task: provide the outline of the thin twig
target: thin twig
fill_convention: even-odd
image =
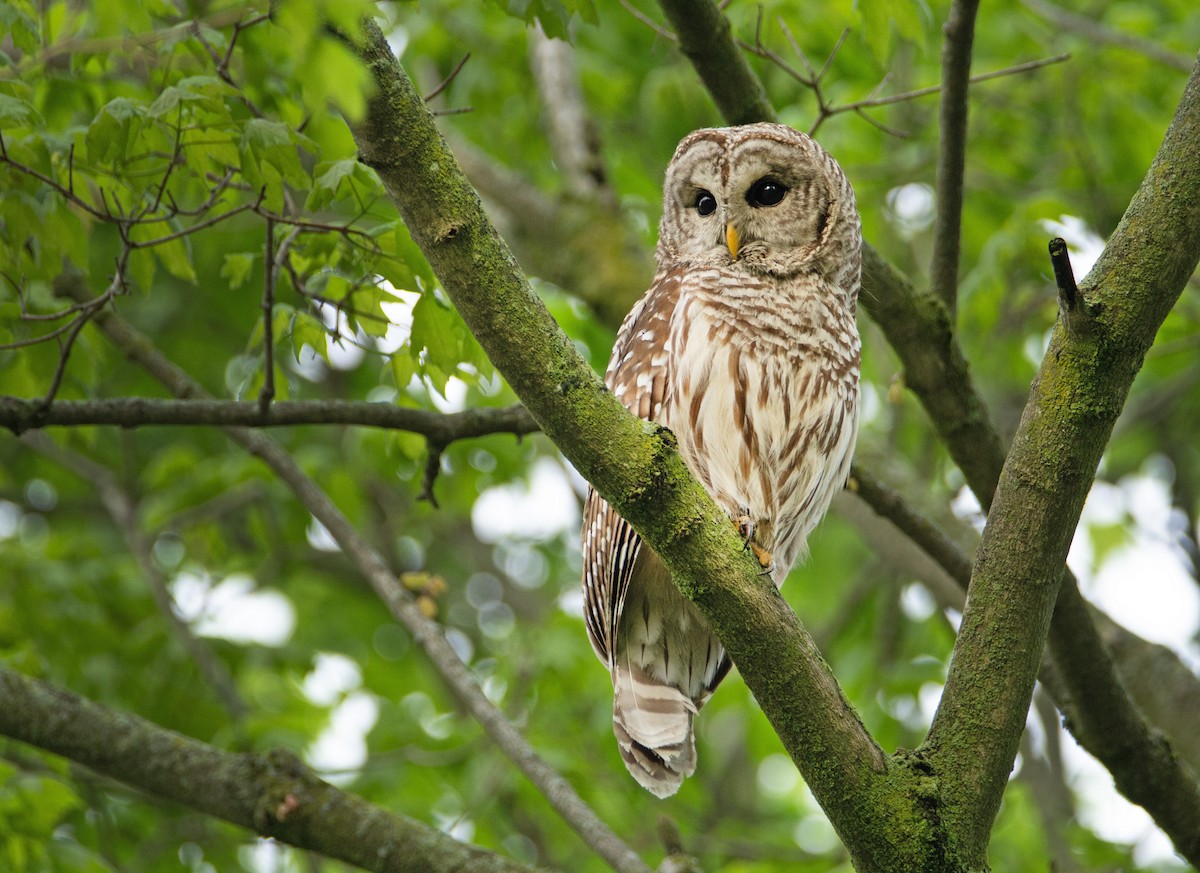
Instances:
[[[916,89],[885,97],[869,97],[865,99],[831,107],[830,114],[834,114],[894,104],[938,93],[942,90],[942,84]],[[1021,73],[1069,60],[1071,56],[1068,52],[1050,57],[1022,63],[991,72],[970,76],[969,83],[974,84],[998,78]],[[885,76],[881,86],[889,77]]]
[[[183,238],[216,225],[238,214],[255,209],[256,204],[246,203],[197,223],[168,234],[148,240],[136,241],[131,241],[131,247],[141,249],[150,248]],[[153,219],[134,219],[126,224],[150,223],[162,223],[170,219],[157,217]]]
[[[215,72],[220,79],[232,88],[255,117],[264,118],[263,112],[234,80],[228,69],[228,57],[222,58],[208,40],[203,35],[199,22],[195,22],[192,28],[192,34],[205,50],[213,62]],[[235,37],[239,32],[238,25],[235,21]],[[232,51],[232,40],[228,51]],[[260,20],[267,16],[261,16]]]
[[[434,486],[439,473],[444,445],[436,441],[428,440],[427,445],[427,453],[418,500],[427,501],[435,509],[440,508],[434,492]]]
[[[118,294],[124,292],[125,282],[125,272],[131,252],[131,248],[122,228],[122,248],[117,258],[112,280],[104,293],[81,304],[77,315],[66,327],[65,338],[59,340],[60,346],[60,354],[46,394],[37,403],[38,408],[44,410],[50,407],[60,388],[65,374],[67,363],[76,340],[85,325]],[[51,334],[56,337],[65,331],[55,331]]]
[[[1059,294],[1060,305],[1067,310],[1072,310],[1075,306],[1078,290],[1066,243],[1062,238],[1056,237],[1050,241],[1048,248]]]
[[[264,252],[264,289],[261,303],[264,337],[264,350],[263,354],[264,380],[258,398],[259,410],[264,414],[268,411],[275,394],[274,380],[275,376],[273,315],[275,279],[277,270],[274,243],[274,221],[268,218],[266,222]]]
[[[270,13],[262,13],[248,19],[236,21],[223,58],[218,66],[218,70],[228,70],[236,44],[242,32],[247,29],[270,20]]]
[[[677,42],[678,38],[673,32],[659,24],[633,5],[629,0],[619,0],[620,5],[636,19],[656,33],[661,38],[671,42]]]
[[[850,30],[847,28],[842,31],[837,42],[827,58],[825,63],[822,68],[815,77],[815,81],[819,83],[830,70],[837,55],[849,36]]]
[[[183,108],[182,103],[178,108],[174,130],[173,152],[166,168],[163,172],[152,205],[148,204],[145,213],[154,213],[159,210],[169,181],[175,168],[181,162],[182,150],[182,118]],[[69,182],[68,188],[72,187],[73,182]]]
[[[447,76],[427,95],[423,98],[426,103],[430,102],[440,94],[448,87],[461,71],[472,55],[468,51]]]

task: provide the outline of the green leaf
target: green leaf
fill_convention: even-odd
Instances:
[[[586,23],[594,25],[600,21],[593,0],[492,0],[495,4],[511,15],[531,24],[535,21],[541,24],[543,29],[548,36],[563,39],[569,39],[572,20],[577,16]]]
[[[378,337],[384,336],[391,326],[390,322],[381,305],[384,300],[391,297],[380,286],[372,284],[359,288],[352,292],[350,301],[354,323],[368,335]]]
[[[256,187],[265,189],[267,205],[273,210],[281,211],[283,207],[283,184],[287,184],[300,189],[308,188],[309,178],[301,165],[293,132],[286,124],[257,118],[249,121],[244,128],[240,146],[242,158],[242,169],[248,181]]]
[[[38,115],[34,109],[24,101],[0,92],[0,125],[6,128],[23,125],[28,122],[38,120]]]
[[[410,341],[413,348],[426,353],[426,365],[438,368],[445,374],[454,373],[460,361],[461,335],[465,328],[454,310],[440,302],[431,290],[421,296],[413,308]],[[441,384],[444,390],[444,377]]]
[[[2,2],[0,6],[0,31],[10,35],[16,48],[27,54],[33,54],[39,47],[40,37],[38,24],[31,3],[22,3]]]
[[[318,211],[336,199],[344,183],[353,179],[361,166],[356,159],[348,158],[331,163],[323,170],[318,166],[319,175],[315,175],[313,188],[304,207],[309,211]]]
[[[417,368],[417,362],[411,353],[410,347],[404,347],[392,354],[389,361],[389,365],[397,390],[403,392],[411,382]]]
[[[154,118],[158,118],[163,116],[175,109],[181,102],[181,96],[180,89],[174,86],[170,86],[162,91],[159,96],[150,106],[147,111],[148,116]]]
[[[151,243],[149,248],[170,274],[193,284],[197,279],[187,236],[169,237],[180,229],[172,223],[165,221],[139,223],[131,229],[131,238],[138,243]]]
[[[420,284],[403,284],[397,281],[393,281],[397,288],[414,291],[424,291],[433,289],[437,284],[432,270],[420,249],[403,223],[397,222],[389,251],[387,236],[382,237],[380,241],[384,251],[398,259],[406,265],[410,274]]]
[[[144,293],[149,293],[153,286],[156,269],[156,259],[154,253],[147,249],[136,249],[131,252],[129,259],[127,274],[132,284]]]
[[[137,138],[141,130],[144,108],[127,97],[117,97],[104,106],[89,125],[86,137],[88,160],[100,164],[117,163],[125,158],[131,145]]]
[[[342,43],[324,35],[315,42],[301,74],[302,89],[305,103],[311,106],[323,106],[328,103],[335,107],[352,123],[360,120],[365,113],[367,95],[369,91],[370,75],[361,59]]]
[[[230,291],[241,287],[249,277],[259,256],[254,253],[229,253],[224,255],[220,276],[228,280]]]
[[[322,322],[312,314],[304,311],[296,311],[292,326],[292,345],[294,353],[298,360],[302,349],[306,344],[318,355],[328,361],[328,355],[327,330]]]
[[[7,812],[7,818],[13,830],[32,836],[42,836],[49,833],[69,811],[82,805],[79,797],[64,784],[50,779],[18,777],[15,781],[7,784],[6,790],[0,793],[0,808]]]

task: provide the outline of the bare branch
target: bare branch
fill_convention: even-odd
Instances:
[[[275,403],[264,413],[256,403],[226,400],[129,398],[85,401],[56,401],[48,408],[41,408],[37,401],[0,396],[0,425],[18,435],[27,430],[56,426],[113,425],[127,428],[158,425],[204,425],[226,427],[271,427],[306,424],[357,425],[410,431],[446,445],[456,440],[498,433],[527,434],[539,429],[535,421],[522,406],[472,409],[454,413],[442,413],[393,405],[389,403],[330,400],[312,401],[284,401]]]
[[[884,97],[876,97],[873,93],[864,99],[830,107],[827,112],[831,115],[851,111],[860,111],[864,109],[895,104],[938,93],[942,90],[943,86],[939,84]],[[1054,64],[1063,62],[1071,58],[1070,54],[1064,53],[1058,55],[1022,63],[986,73],[971,76],[968,81],[971,85],[999,78],[1030,71]]]
[[[417,499],[429,502],[432,507],[438,509],[439,505],[434,492],[434,486],[441,467],[441,460],[444,446],[436,442],[427,441],[427,455],[422,478],[421,489]]]
[[[913,511],[900,495],[887,487],[859,464],[855,464],[852,468],[849,490],[859,496],[877,513],[890,521],[940,566],[965,591],[970,581],[971,561],[959,546],[934,524],[924,517]]]
[[[936,204],[930,274],[931,292],[946,305],[952,324],[956,313],[968,113],[968,90],[975,21],[979,0],[953,0],[944,30],[945,36],[942,49],[942,85],[940,109],[939,141],[935,188]]]
[[[1051,625],[1051,652],[1063,650],[1078,652],[1064,659],[1067,665],[1083,661],[1085,671],[1102,678],[1104,683],[1117,683],[1110,673],[1114,667],[1135,702],[1168,735],[1182,760],[1200,772],[1200,735],[1193,729],[1200,717],[1200,681],[1171,649],[1148,642],[1125,628],[1088,603],[1091,622],[1083,622],[1079,614],[1060,606]],[[906,542],[933,566],[923,566],[902,553],[898,555],[928,587],[942,607],[962,611],[969,580],[970,558],[947,534],[912,508],[900,495],[880,483],[868,472],[856,464],[851,487],[837,506],[866,534],[873,546],[879,547],[879,536],[864,528],[864,520],[847,496],[853,494],[907,537]],[[1088,719],[1095,718],[1090,709],[1107,706],[1122,719],[1129,710],[1128,703],[1112,702],[1109,691],[1091,694],[1096,700],[1073,700],[1069,690],[1060,670],[1051,675],[1049,658],[1044,659],[1039,675],[1052,694],[1055,704],[1061,709],[1073,733],[1086,732]],[[1069,573],[1063,583],[1068,591],[1077,588]],[[1105,645],[1100,645],[1089,625],[1094,623]],[[1134,727],[1132,737],[1146,733],[1145,727]],[[957,591],[947,591],[947,584],[959,586]],[[898,557],[895,549],[887,554],[889,558]],[[1100,756],[1112,767],[1111,757]],[[1077,592],[1070,599],[1078,601]]]
[[[458,75],[469,60],[471,56],[468,51],[459,62],[443,80],[427,95],[423,98],[426,103],[430,102],[445,90]]]
[[[192,28],[192,35],[202,46],[209,55],[214,64],[214,69],[220,79],[233,88],[240,98],[255,117],[263,118],[263,113],[235,81],[229,70],[229,64],[235,43],[242,30],[270,18],[266,15],[257,16],[246,22],[241,21],[239,10],[239,19],[235,23],[235,28],[225,55],[221,56],[203,35],[199,22],[194,22]]]

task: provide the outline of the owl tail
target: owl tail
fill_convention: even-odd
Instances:
[[[676,688],[654,680],[637,667],[613,670],[614,695],[614,731],[624,763],[632,776],[646,789],[662,799],[678,792],[684,778],[694,773],[696,758],[693,731],[693,719],[696,712],[696,704]]]

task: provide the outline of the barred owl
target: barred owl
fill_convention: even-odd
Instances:
[[[741,533],[777,586],[781,584],[848,473],[857,428],[860,346],[854,317],[860,281],[861,231],[853,190],[837,162],[809,137],[780,124],[762,124],[696,131],[682,140],[666,172],[656,275],[650,288],[623,321],[606,374],[607,385],[630,411],[672,429],[685,463]],[[614,690],[614,729],[623,760],[634,779],[660,798],[674,794],[696,765],[692,719],[728,671],[731,661],[700,611],[676,589],[664,564],[599,494],[588,493],[582,535],[585,618],[592,647],[610,672]]]

